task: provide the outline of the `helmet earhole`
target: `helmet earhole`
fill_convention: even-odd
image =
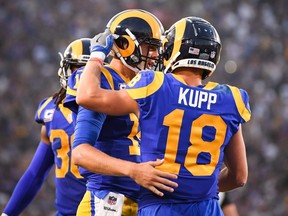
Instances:
[[[129,44],[128,40],[124,37],[121,36],[115,40],[115,42],[119,48],[124,50],[128,48],[127,47],[129,46]]]

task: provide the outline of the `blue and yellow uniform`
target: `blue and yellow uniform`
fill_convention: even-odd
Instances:
[[[210,82],[203,86],[192,87],[185,84],[184,80],[172,73],[166,74],[150,71],[145,71],[138,74],[127,87],[128,94],[138,102],[140,110],[141,148],[141,161],[144,162],[164,158],[166,162],[158,169],[179,175],[176,181],[179,185],[173,193],[165,193],[164,197],[159,197],[145,188],[141,188],[141,195],[139,205],[139,209],[147,206],[168,203],[194,203],[213,199],[218,200],[218,178],[224,158],[224,150],[230,139],[238,130],[239,124],[249,121],[251,113],[249,106],[249,99],[246,91],[227,85]]]
[[[85,143],[89,143],[99,150],[113,157],[140,163],[140,150],[138,141],[135,138],[139,130],[139,125],[137,117],[133,114],[120,116],[111,116],[107,115],[104,121],[98,137],[92,140],[90,135],[93,130],[90,126],[81,133],[81,141],[77,144]],[[103,199],[109,191],[122,194],[126,197],[124,203],[122,215],[135,215],[137,211],[137,204],[140,186],[135,181],[128,177],[110,176],[93,173],[80,167],[80,172],[87,180],[87,192],[79,207],[79,213],[87,215],[93,215],[94,196]],[[121,88],[130,81],[121,74],[108,66],[105,66],[102,70],[101,83],[102,88],[117,90],[121,89]],[[79,79],[82,73],[82,69],[79,70],[71,76],[68,81],[68,87],[66,95],[65,105],[75,112],[77,112],[78,107],[75,101]],[[77,121],[87,120],[93,118],[95,112],[80,107],[78,112]]]
[[[55,204],[58,211],[56,215],[76,215],[77,208],[86,190],[85,184],[86,182],[84,178],[80,174],[77,167],[71,161],[71,147],[73,140],[74,126],[72,120],[72,111],[64,107],[61,102],[57,108],[54,98],[50,97],[45,99],[41,102],[35,115],[35,122],[45,125],[54,155],[55,173],[55,179],[56,197]]]

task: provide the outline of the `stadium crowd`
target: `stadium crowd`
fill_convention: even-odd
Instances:
[[[241,215],[257,216],[288,215],[288,150],[286,146],[288,138],[288,72],[288,23],[287,4],[285,0],[280,0],[273,2],[266,0],[231,0],[205,1],[173,0],[169,1],[159,0],[131,0],[119,1],[115,0],[59,1],[13,0],[15,1],[1,1],[0,14],[1,29],[0,34],[0,98],[1,102],[0,109],[0,209],[0,213],[8,200],[18,180],[28,165],[38,144],[40,127],[34,122],[34,114],[41,99],[52,94],[60,88],[57,73],[60,58],[57,53],[64,50],[68,43],[76,38],[85,37],[91,37],[104,30],[105,25],[112,15],[122,10],[130,8],[142,8],[153,13],[162,21],[163,25],[167,27],[180,18],[193,15],[202,17],[212,23],[219,32],[223,46],[222,57],[213,77],[207,80],[235,85],[244,89],[249,93],[252,113],[252,120],[243,127],[247,149],[249,168],[249,176],[247,185],[243,188],[231,192]],[[35,216],[42,215],[54,215],[54,198],[53,171],[51,175],[39,194],[23,215]]]

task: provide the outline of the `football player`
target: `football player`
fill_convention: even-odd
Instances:
[[[3,216],[10,216],[19,215],[33,200],[49,173],[53,165],[55,165],[55,183],[56,195],[55,204],[57,211],[56,216],[76,215],[77,208],[86,190],[85,180],[80,174],[76,165],[71,162],[71,155],[74,130],[74,125],[72,119],[72,111],[63,106],[63,101],[66,94],[67,80],[71,74],[85,65],[90,56],[90,38],[81,38],[70,43],[63,54],[59,53],[61,57],[60,66],[58,73],[60,79],[61,89],[52,96],[43,99],[39,106],[35,116],[35,121],[41,125],[41,139],[33,158],[29,166],[17,184],[10,199],[3,212]]]
[[[100,77],[104,58],[110,51],[116,37],[107,31],[96,36],[97,40],[91,47],[93,59],[88,61],[78,87],[77,98],[78,104],[87,108],[112,115],[122,115],[133,112],[139,119],[141,131],[141,161],[146,162],[164,158],[164,163],[157,167],[158,170],[169,172],[179,177],[175,180],[178,186],[172,193],[163,191],[164,186],[160,184],[150,184],[145,188],[141,188],[141,196],[138,215],[143,216],[164,215],[168,216],[203,215],[224,215],[218,202],[218,192],[231,190],[238,187],[243,187],[247,181],[248,171],[246,154],[242,131],[242,124],[250,120],[251,115],[248,95],[246,91],[233,86],[210,82],[204,85],[202,81],[213,74],[219,61],[222,47],[219,35],[214,27],[206,20],[196,17],[187,17],[178,21],[167,30],[163,42],[163,57],[165,69],[163,73],[150,70],[139,72],[135,78],[128,84],[124,90],[116,91],[102,89]],[[119,173],[134,177],[136,164],[119,160]],[[116,159],[106,156],[101,158],[109,165]],[[226,167],[221,170],[224,161]]]
[[[80,204],[78,210],[77,215],[100,215],[121,215],[132,216],[137,214],[140,186],[132,179],[126,176],[116,176],[121,175],[118,170],[121,165],[117,163],[109,164],[105,161],[101,160],[101,156],[106,154],[119,159],[124,159],[136,163],[140,163],[140,157],[139,140],[136,135],[139,133],[139,123],[136,115],[128,113],[118,117],[95,112],[77,106],[75,99],[79,80],[82,73],[76,73],[69,77],[67,94],[65,105],[75,112],[78,112],[75,130],[75,137],[73,147],[73,160],[80,168],[81,173],[87,180],[87,191]],[[158,50],[161,45],[161,37],[163,33],[163,27],[161,23],[154,15],[147,11],[136,9],[131,9],[120,12],[110,19],[107,25],[107,29],[112,32],[116,38],[112,52],[109,51],[113,57],[109,65],[106,64],[102,69],[101,83],[102,87],[108,89],[119,90],[129,82],[140,70],[152,68],[158,62]],[[154,166],[161,162],[151,162],[143,166],[141,175],[138,177],[144,177],[146,172],[154,172]],[[89,61],[99,60],[92,55]],[[95,39],[91,44],[94,48]],[[103,60],[107,57],[103,54]],[[174,175],[167,174],[169,177]]]

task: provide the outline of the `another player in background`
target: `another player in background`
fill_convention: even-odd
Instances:
[[[77,73],[70,77],[65,106],[69,107],[76,112],[78,111],[73,148],[73,158],[75,163],[80,166],[81,173],[87,180],[87,191],[78,208],[77,215],[121,215],[132,216],[137,214],[140,186],[132,179],[128,177],[118,176],[119,163],[107,164],[105,160],[101,160],[101,155],[106,154],[118,158],[138,163],[140,162],[140,154],[139,143],[136,136],[139,131],[137,117],[133,114],[128,114],[117,117],[95,112],[79,107],[79,111],[75,100],[78,83],[81,73]],[[163,28],[161,22],[152,14],[144,10],[133,9],[123,11],[117,14],[108,22],[107,27],[117,38],[115,41],[113,49],[114,56],[110,63],[102,68],[101,84],[103,88],[119,90],[134,77],[139,70],[150,68],[155,64],[158,59],[158,49],[161,45],[161,37],[163,33]],[[156,172],[172,178],[176,175],[171,175],[155,170],[154,166],[158,165],[162,162],[152,162],[140,166],[139,176],[135,179],[143,178],[152,173]],[[99,60],[94,58],[93,49],[89,61]],[[92,38],[91,44],[92,48],[96,42],[96,38]],[[103,60],[106,56],[102,54]]]
[[[219,195],[219,203],[224,214],[224,216],[239,216],[238,210],[236,205],[231,199],[229,195],[229,192],[220,192]]]
[[[53,165],[55,164],[55,179],[56,197],[55,204],[57,211],[56,216],[72,215],[76,215],[77,208],[86,190],[85,180],[79,173],[77,166],[71,162],[71,146],[73,141],[74,127],[72,119],[71,111],[63,106],[63,100],[66,94],[67,80],[72,73],[79,68],[85,65],[90,56],[90,39],[86,38],[82,38],[74,41],[68,45],[63,56],[60,52],[61,57],[60,66],[58,73],[60,79],[61,89],[52,96],[44,99],[39,106],[35,116],[35,121],[41,125],[41,140],[29,166],[17,184],[9,201],[4,210],[2,215],[14,216],[20,214],[32,201],[41,187]]]
[[[242,132],[242,124],[250,120],[251,114],[249,106],[249,98],[246,91],[237,87],[210,82],[203,84],[203,80],[213,73],[220,58],[221,48],[221,41],[215,28],[206,20],[196,17],[186,17],[175,23],[166,33],[163,42],[164,51],[163,56],[165,68],[164,73],[149,71],[139,72],[135,78],[129,83],[126,89],[118,91],[106,90],[100,87],[101,70],[103,66],[103,56],[107,55],[115,36],[106,32],[98,37],[98,44],[93,45],[92,49],[96,52],[93,56],[98,58],[98,60],[88,62],[80,81],[77,94],[77,102],[88,109],[113,115],[121,115],[133,112],[139,119],[141,131],[141,161],[145,162],[164,158],[164,163],[157,169],[178,175],[178,186],[172,193],[163,191],[159,185],[150,185],[147,189],[142,187],[138,215],[143,216],[163,215],[167,216],[210,215],[219,216],[223,214],[218,201],[218,191],[227,191],[239,187],[243,187],[247,181],[248,171],[246,153]],[[131,176],[136,164],[118,159],[118,169],[121,174]],[[115,159],[107,156],[101,158],[108,164],[114,163]],[[221,170],[224,161],[226,168]],[[155,193],[163,197],[158,197]]]

